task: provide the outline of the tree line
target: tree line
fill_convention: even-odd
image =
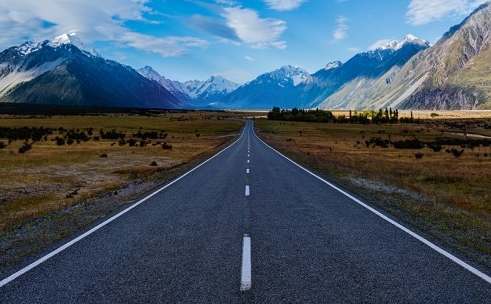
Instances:
[[[411,123],[418,122],[413,118],[412,111],[410,117],[399,117],[399,113],[398,109],[392,110],[392,108],[380,109],[377,111],[369,110],[371,111],[363,111],[359,112],[350,110],[348,115],[343,114],[336,116],[330,111],[317,109],[313,110],[311,109],[307,110],[294,108],[290,110],[288,109],[282,109],[278,107],[273,107],[273,110],[269,111],[267,116],[269,120],[290,121],[315,122],[346,123],[365,124],[376,123],[374,124],[385,123]]]

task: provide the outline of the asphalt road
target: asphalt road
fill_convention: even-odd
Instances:
[[[114,217],[74,239],[66,239],[67,245],[32,265],[22,264],[7,278],[0,278],[0,303],[491,303],[491,279],[488,270],[479,271],[388,219],[349,195],[344,194],[270,149],[253,134],[252,122],[248,122],[243,134],[233,145],[205,163],[159,191],[135,204],[131,209]]]

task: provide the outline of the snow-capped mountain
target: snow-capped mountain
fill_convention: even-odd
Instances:
[[[337,61],[329,63],[322,69],[311,75],[303,69],[290,66],[285,66],[272,72],[261,75],[252,81],[242,86],[222,99],[219,104],[221,108],[270,109],[274,106],[285,108],[312,108],[320,105],[326,108],[330,106],[341,108],[349,106],[370,106],[371,100],[357,104],[346,102],[352,96],[356,96],[356,91],[365,85],[369,86],[372,81],[384,77],[384,81],[390,82],[401,67],[417,53],[429,47],[429,43],[412,35],[408,35],[401,41],[397,41],[382,45],[373,51],[357,54],[345,63]],[[342,101],[336,99],[334,103],[329,103],[332,95],[342,96]],[[359,98],[355,102],[361,102]]]
[[[291,97],[296,88],[307,81],[311,75],[307,71],[301,68],[288,65],[269,73],[263,74],[251,81],[243,85],[233,92],[222,98],[219,104],[221,108],[265,109],[269,109],[280,104],[283,107],[292,107],[297,106],[297,102]]]
[[[423,46],[430,46],[430,45],[429,41],[423,40],[411,34],[409,34],[401,41],[394,40],[383,44],[376,49],[381,50],[385,50],[390,49],[396,51],[408,44],[417,44]]]
[[[162,76],[151,67],[146,65],[145,67],[137,70],[137,72],[148,79],[155,81],[167,90],[172,94],[179,100],[184,103],[188,103],[189,99],[190,99],[188,95],[183,91],[182,85],[180,82],[167,79],[163,76]]]
[[[142,75],[149,79],[154,80],[168,90],[181,101],[186,103],[195,108],[214,108],[218,101],[238,88],[240,86],[220,76],[213,76],[205,81],[191,80],[183,83],[167,79],[163,76],[159,75],[152,67],[147,66],[137,71]]]
[[[372,80],[377,79],[389,72],[394,73],[416,54],[421,51],[429,47],[429,43],[409,34],[405,39],[399,42],[395,41],[389,45],[384,45],[374,50],[357,54],[345,63],[334,62],[313,74],[309,80],[302,84],[294,97],[297,101],[300,107],[306,107],[310,108],[320,106],[326,108],[355,108],[351,100],[361,104],[356,104],[357,108],[374,102],[374,100],[365,100],[356,95],[354,92],[364,85],[369,86]],[[330,99],[335,93],[340,99],[335,100]]]
[[[183,106],[173,95],[156,83],[147,79],[128,66],[96,56],[90,52],[81,50],[75,45],[71,43],[76,40],[74,35],[62,35],[51,41],[45,41],[37,44],[30,42],[7,49],[0,53],[0,102],[42,104],[72,106],[114,107],[149,108],[182,108]]]

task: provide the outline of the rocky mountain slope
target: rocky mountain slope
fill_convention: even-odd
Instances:
[[[312,100],[309,105],[312,107],[317,106],[321,108],[340,109],[354,109],[377,108],[375,96],[368,92],[376,82],[380,82],[386,85],[391,83],[396,75],[403,65],[411,59],[414,55],[430,46],[428,42],[420,39],[409,34],[402,42],[393,41],[381,46],[375,50],[358,54],[345,63],[341,64],[334,68],[319,71],[313,75],[313,85],[309,85],[304,88],[303,95]],[[312,86],[316,90],[321,92],[316,96],[311,95]]]
[[[401,108],[454,110],[484,108],[491,108],[491,60],[491,2],[481,6],[460,24],[450,29],[431,49],[412,60],[404,69],[404,75],[412,74],[411,77],[401,77],[400,81],[416,83],[418,80],[421,84],[404,100],[400,104]]]

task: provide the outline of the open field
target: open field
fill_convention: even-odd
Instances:
[[[39,241],[47,243],[68,234],[126,203],[168,180],[237,137],[244,122],[227,118],[237,117],[235,113],[215,112],[190,112],[185,113],[169,113],[149,116],[133,115],[63,116],[41,117],[0,116],[0,154],[0,235],[5,232],[4,239],[0,241],[0,257],[19,255],[14,247],[22,243],[34,251],[40,247]],[[61,220],[66,224],[44,224],[57,228],[53,236],[38,230],[38,235],[28,235],[29,240],[16,239],[15,235],[31,234],[38,222],[51,222]],[[24,136],[15,130],[27,129],[29,139],[11,139]],[[65,210],[79,209],[69,216]],[[12,261],[0,261],[1,265]],[[44,135],[35,136],[36,131]],[[30,147],[25,151],[21,150],[26,146]],[[79,214],[82,208],[86,214]]]
[[[477,254],[477,259],[491,266],[491,191],[489,187],[491,183],[491,140],[484,136],[491,136],[491,120],[487,118],[466,119],[465,119],[429,119],[419,124],[397,124],[369,125],[270,121],[263,119],[256,120],[256,126],[261,137],[273,146],[301,163],[322,173],[344,187],[354,190],[366,200],[402,218],[417,227],[432,234],[438,238],[469,254]],[[448,117],[456,117],[459,113],[447,113]],[[474,133],[482,137],[471,137]],[[445,116],[439,113],[438,118]]]

